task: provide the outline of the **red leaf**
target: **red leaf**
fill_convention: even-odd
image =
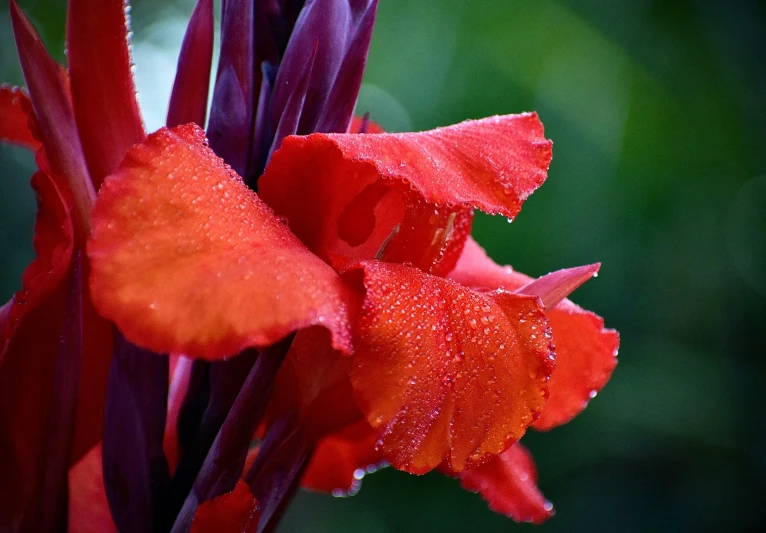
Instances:
[[[239,479],[235,488],[230,492],[217,497],[212,500],[203,502],[196,511],[191,527],[190,533],[244,533],[255,529],[259,521],[260,513],[258,502],[251,493],[246,483]]]
[[[540,492],[537,486],[537,472],[531,454],[520,443],[516,443],[498,456],[475,468],[458,474],[464,489],[479,493],[493,511],[504,514],[518,522],[531,522],[537,524],[543,523],[554,514],[553,506]]]
[[[124,0],[68,0],[67,47],[72,100],[86,160],[96,191],[106,176],[115,170],[129,148],[144,139],[145,135],[136,99],[136,92],[132,75],[128,36],[128,17]]]
[[[24,91],[19,88],[2,85],[0,89],[0,115],[2,119],[0,123],[0,141],[17,144],[31,150],[36,151],[41,145],[35,134],[37,126],[30,99]]]
[[[93,235],[87,248],[92,265],[91,289],[94,302],[101,313],[115,323],[130,341],[159,353],[183,353],[196,358],[219,359],[234,354],[247,347],[271,345],[298,329],[319,324],[331,331],[334,348],[350,351],[348,308],[352,295],[338,276],[307,249],[206,145],[202,131],[194,125],[159,130],[129,152],[119,170],[105,182],[93,214]]]
[[[452,281],[427,275],[415,269],[393,264],[362,262],[366,295],[357,325],[352,383],[362,410],[373,427],[381,428],[380,449],[394,467],[413,473],[424,473],[434,468],[448,457],[451,468],[458,472],[477,465],[505,449],[523,435],[527,427],[535,420],[547,397],[547,381],[553,367],[552,347],[546,334],[547,324],[543,311],[536,298],[503,292],[481,293],[467,289]]]
[[[329,493],[335,495],[352,495],[359,491],[363,476],[385,465],[381,454],[375,448],[375,443],[378,437],[378,431],[374,430],[363,418],[322,439],[318,443],[301,480],[301,487],[308,489]]]
[[[212,0],[199,0],[191,16],[179,55],[178,66],[169,105],[167,120],[167,126],[170,127],[190,122],[194,122],[203,127],[205,122],[213,49],[214,21]]]
[[[583,410],[589,401],[608,381],[617,363],[616,356],[619,343],[619,335],[615,330],[605,329],[603,319],[565,299],[547,312],[556,351],[556,368],[549,382],[549,399],[534,427],[540,430],[546,430],[569,421]],[[514,271],[509,266],[503,267],[495,264],[475,241],[469,239],[455,270],[450,274],[450,278],[471,287],[492,289],[499,288],[515,291],[533,282],[532,278]],[[586,271],[585,278],[589,277]]]
[[[39,171],[32,177],[32,185],[38,195],[39,208],[35,228],[35,248],[38,255],[25,271],[22,280],[23,287],[3,309],[6,316],[0,338],[0,428],[0,471],[4,472],[0,480],[0,516],[7,517],[19,516],[24,512],[38,477],[45,443],[46,423],[50,406],[56,356],[59,348],[63,312],[71,267],[74,244],[72,223],[69,217],[69,205],[56,180]]]
[[[287,217],[291,228],[310,249],[328,261],[332,261],[335,254],[363,259],[385,256],[388,261],[409,261],[423,270],[441,274],[451,270],[466,236],[460,229],[470,228],[470,212],[473,207],[511,217],[517,214],[523,201],[544,181],[551,155],[551,144],[543,136],[542,126],[535,114],[487,118],[420,133],[362,135],[358,134],[314,134],[307,137],[288,137],[274,154],[258,185],[261,196],[279,214]]]
[[[45,147],[45,160],[50,162],[50,169],[41,167],[64,179],[72,192],[75,206],[74,216],[75,228],[80,239],[87,235],[89,226],[88,216],[93,205],[95,194],[90,178],[83,153],[68,90],[60,68],[48,54],[41,40],[14,0],[10,4],[12,22],[20,60],[35,112],[40,139]]]

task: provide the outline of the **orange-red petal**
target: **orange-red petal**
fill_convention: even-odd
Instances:
[[[131,66],[128,19],[124,0],[69,0],[67,14],[67,53],[69,68],[72,102],[83,149],[93,183],[97,191],[104,177],[116,169],[126,152],[132,145],[143,140],[145,135],[138,107]]]
[[[19,88],[2,85],[0,89],[0,127],[0,141],[17,144],[32,150],[37,150],[41,145],[35,136],[36,122],[31,102],[27,94]]]
[[[93,235],[87,247],[92,266],[91,291],[96,308],[119,327],[129,341],[159,353],[176,352],[199,358],[217,359],[232,355],[247,347],[272,345],[291,332],[312,325],[322,325],[330,331],[334,348],[350,351],[348,316],[351,294],[337,274],[305,248],[264,203],[207,147],[203,132],[194,124],[168,129],[163,128],[129,152],[120,168],[104,182],[93,215]]]
[[[520,443],[516,443],[502,453],[476,468],[457,474],[464,489],[479,493],[493,511],[503,514],[518,522],[531,522],[537,524],[544,522],[554,514],[553,506],[542,494],[537,486],[537,471],[531,454]]]
[[[68,529],[69,533],[116,533],[117,529],[112,519],[107,500],[103,481],[101,444],[97,444],[78,462],[69,470],[69,498]]]
[[[424,270],[442,275],[452,269],[467,234],[456,230],[470,225],[470,212],[474,208],[511,217],[517,214],[523,202],[545,179],[551,156],[551,143],[544,138],[542,125],[534,113],[484,119],[419,133],[362,135],[358,134],[315,134],[305,137],[287,137],[259,181],[259,190],[266,203],[288,219],[291,228],[308,247],[330,263],[336,253],[364,260],[381,256],[392,261],[407,261]],[[439,255],[444,250],[458,252]]]
[[[196,511],[191,527],[190,533],[244,533],[248,531],[255,531],[260,517],[260,509],[257,501],[244,481],[240,480],[232,491],[202,503]]]
[[[547,395],[547,381],[553,367],[552,348],[547,333],[547,321],[537,298],[500,291],[484,293],[470,290],[452,281],[428,275],[410,267],[385,263],[367,262],[362,264],[365,299],[357,324],[352,382],[359,404],[371,425],[382,430],[378,446],[392,466],[413,473],[424,473],[434,468],[447,458],[452,469],[458,472],[475,466],[502,451],[522,436],[544,405]]]
[[[581,412],[590,400],[608,381],[617,363],[616,355],[619,344],[619,335],[615,330],[605,328],[603,319],[565,299],[547,312],[556,351],[556,368],[549,382],[549,400],[534,425],[535,429],[546,430],[567,422]],[[515,271],[510,267],[496,265],[475,241],[470,238],[455,269],[449,277],[470,287],[490,289],[501,288],[513,291],[520,289],[533,280],[529,277]]]
[[[359,490],[362,478],[368,473],[378,469],[385,463],[380,452],[375,449],[375,444],[378,437],[378,431],[371,427],[366,420],[361,419],[322,439],[318,443],[301,480],[301,487],[308,489],[329,493],[335,495],[353,495]]]
[[[350,381],[351,368],[352,364],[351,359],[339,351],[332,348],[328,333],[324,328],[312,327],[298,332],[278,373],[270,402],[268,418],[273,421],[292,410],[296,411],[300,425],[311,440],[316,440],[343,427],[362,416],[356,404]]]

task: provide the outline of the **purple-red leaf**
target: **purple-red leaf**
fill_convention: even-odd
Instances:
[[[160,501],[169,481],[168,468],[163,449],[163,436],[165,427],[168,384],[168,358],[134,346],[120,336],[116,342],[109,378],[105,418],[103,449],[104,483],[113,518],[120,531],[151,531],[159,510]]]
[[[11,0],[11,17],[22,69],[27,83],[38,124],[38,131],[53,173],[65,179],[73,194],[76,208],[75,213],[75,227],[80,238],[88,234],[89,224],[88,217],[95,199],[95,193],[84,157],[77,125],[66,85],[59,67],[48,54],[41,40],[14,0]]]
[[[169,104],[166,125],[170,127],[190,122],[196,122],[200,127],[204,127],[212,61],[214,28],[213,0],[199,0],[191,16],[184,38],[179,56],[177,71]]]
[[[254,75],[261,72],[255,67],[253,55],[253,0],[227,0],[223,5],[221,25],[221,45],[217,76],[214,89],[207,134],[212,149],[241,176],[246,175],[250,147],[254,104],[254,86],[260,86],[260,80],[254,80]]]

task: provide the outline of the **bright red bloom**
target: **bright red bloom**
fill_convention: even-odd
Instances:
[[[285,139],[260,180],[257,198],[207,150],[200,134],[187,127],[159,131],[129,153],[122,167],[106,181],[94,217],[94,233],[88,248],[93,267],[92,286],[99,308],[139,345],[206,358],[221,358],[247,346],[263,346],[311,324],[322,328],[300,332],[277,380],[271,419],[296,406],[300,423],[319,445],[305,478],[307,485],[323,489],[351,490],[357,470],[385,459],[397,468],[419,474],[441,466],[471,489],[495,460],[500,462],[487,483],[511,483],[519,468],[531,480],[531,461],[518,465],[519,452],[502,454],[544,413],[550,393],[552,410],[543,424],[546,428],[570,418],[583,407],[581,396],[601,387],[613,368],[616,336],[597,327],[571,325],[581,315],[571,303],[546,311],[593,274],[598,267],[561,271],[531,284],[514,274],[495,282],[497,273],[470,239],[465,247],[473,207],[515,217],[523,200],[544,180],[551,152],[535,114],[493,118],[417,134],[319,134]],[[501,502],[484,490],[493,506],[519,519],[540,520],[551,511],[541,496],[536,515]],[[556,331],[561,330],[565,374],[556,394],[548,386],[554,371]],[[609,363],[597,373],[588,367],[607,353]],[[342,279],[308,253],[309,249],[342,274]],[[338,340],[351,329],[354,346]]]

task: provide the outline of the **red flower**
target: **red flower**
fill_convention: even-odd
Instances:
[[[0,89],[0,138],[36,150],[39,172],[32,178],[40,203],[35,243],[38,256],[24,274],[23,289],[0,312],[0,455],[6,475],[0,484],[0,520],[11,529],[54,529],[64,519],[68,483],[78,489],[69,501],[72,530],[170,528],[194,531],[264,529],[301,471],[304,486],[334,492],[355,491],[363,474],[386,463],[415,474],[437,469],[482,494],[493,508],[518,520],[543,521],[553,510],[538,491],[532,457],[517,443],[529,426],[547,430],[574,417],[610,377],[618,340],[599,318],[564,299],[597,271],[598,265],[565,270],[534,280],[492,263],[469,236],[474,208],[513,219],[524,201],[545,179],[552,149],[535,114],[494,117],[421,133],[385,134],[366,119],[352,122],[353,133],[310,133],[347,130],[360,81],[377,3],[373,0],[339,0],[286,4],[228,0],[222,16],[222,49],[207,140],[197,123],[204,124],[212,44],[212,1],[199,0],[186,34],[166,127],[146,138],[134,96],[122,1],[70,0],[68,15],[68,72],[55,64],[13,0],[10,11],[31,100],[17,90]],[[190,450],[182,438],[184,407],[206,394],[195,390],[201,368],[209,397]],[[245,454],[266,409],[266,416],[244,475]],[[174,367],[180,354],[198,361]],[[175,374],[168,400],[168,374]]]
[[[94,212],[94,231],[87,250],[93,267],[91,286],[96,306],[133,342],[159,352],[175,352],[208,359],[226,358],[246,347],[266,347],[299,330],[277,381],[271,419],[297,407],[299,424],[319,446],[307,476],[307,484],[324,489],[334,484],[317,472],[338,475],[326,462],[336,456],[354,479],[357,469],[384,459],[399,469],[420,474],[438,467],[461,478],[466,487],[481,490],[495,508],[521,519],[540,521],[550,510],[534,488],[534,469],[524,451],[507,451],[534,422],[547,429],[579,413],[591,393],[604,385],[615,363],[616,333],[603,329],[600,319],[561,299],[596,272],[597,266],[557,272],[534,282],[491,263],[468,237],[473,207],[513,218],[526,197],[544,181],[551,151],[535,114],[491,118],[417,134],[322,134],[286,138],[260,179],[258,196],[207,147],[201,132],[192,125],[159,131],[131,150],[119,170],[105,181]],[[498,499],[498,483],[506,483],[532,502],[509,504]],[[561,380],[554,377],[555,342],[561,343]],[[323,453],[323,445],[347,450],[340,455]]]

